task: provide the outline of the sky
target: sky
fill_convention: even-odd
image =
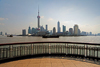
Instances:
[[[81,31],[91,32],[95,34],[98,33],[100,33],[100,28],[99,30],[100,26],[100,0],[0,0],[0,31],[4,32],[3,33],[7,32],[9,34],[22,34],[22,29],[26,29],[26,32],[28,32],[28,29],[29,25],[32,29],[32,27],[37,28],[38,25],[37,24],[38,7],[39,4],[40,20],[40,25],[45,27],[46,23],[48,26],[48,30],[52,30],[54,26],[55,28],[56,26],[56,31],[57,29],[57,23],[59,20],[61,29],[62,32],[62,25],[65,25],[68,32],[69,28],[73,28],[73,27],[76,23]]]

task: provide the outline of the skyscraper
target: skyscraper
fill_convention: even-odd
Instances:
[[[66,32],[66,26],[63,25],[63,32]]]
[[[78,34],[79,36],[81,32],[79,28],[78,30]]]
[[[4,34],[7,35],[7,32]]]
[[[0,35],[3,35],[3,32],[0,32]]]
[[[56,34],[56,28],[54,26],[53,30],[53,34]]]
[[[78,35],[78,25],[74,25],[74,35]]]
[[[38,17],[37,15],[38,21],[38,30],[40,27],[40,21],[39,10],[39,6],[38,9]]]
[[[73,32],[73,29],[71,28],[69,28],[69,32],[72,36]]]
[[[46,31],[48,31],[48,25],[46,25]]]
[[[22,31],[22,35],[24,35],[25,37],[26,33],[26,29],[23,29]]]
[[[40,31],[44,31],[44,27],[42,26],[40,26]]]
[[[58,32],[60,32],[60,22],[58,20],[58,27],[57,25],[58,29]]]
[[[29,25],[28,34],[31,34],[31,27]]]

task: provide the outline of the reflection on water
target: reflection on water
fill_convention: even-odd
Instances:
[[[100,36],[61,36],[58,38],[45,38],[39,37],[33,36],[35,37],[31,36],[32,37],[24,36],[18,36],[10,37],[4,36],[0,36],[0,43],[8,43],[21,42],[30,42],[43,41],[60,41],[73,42],[79,42],[92,43],[100,43]]]

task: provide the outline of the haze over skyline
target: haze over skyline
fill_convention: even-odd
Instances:
[[[40,25],[45,27],[46,23],[48,26],[48,30],[52,30],[54,26],[57,30],[57,23],[59,20],[61,29],[62,32],[62,25],[64,25],[66,26],[66,30],[69,30],[69,28],[74,28],[72,27],[76,24],[78,24],[79,28],[81,31],[92,32],[95,34],[96,33],[100,33],[100,28],[99,30],[100,22],[100,7],[99,9],[100,3],[99,5],[100,1],[100,0],[0,0],[0,31],[4,32],[3,33],[7,32],[9,34],[20,34],[22,33],[22,29],[26,29],[26,32],[29,32],[27,31],[29,26],[32,28],[33,27],[37,28],[37,20],[38,10],[38,6],[39,4],[40,20]]]

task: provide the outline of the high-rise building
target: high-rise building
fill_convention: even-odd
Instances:
[[[32,28],[32,34],[35,34],[36,33],[36,29],[34,28]]]
[[[79,28],[78,30],[78,34],[79,36],[81,32]]]
[[[54,26],[53,30],[53,34],[56,34],[56,28]]]
[[[71,34],[72,36],[73,32],[73,28],[69,28],[69,34]]]
[[[4,34],[7,35],[7,33]]]
[[[48,25],[46,25],[46,31],[48,31]]]
[[[39,7],[38,10],[38,17],[37,15],[38,21],[38,30],[40,27],[40,20],[39,11]]]
[[[3,32],[0,32],[0,35],[3,35]]]
[[[78,35],[78,25],[74,25],[74,35]]]
[[[29,25],[28,34],[31,34],[31,27]]]
[[[52,30],[50,30],[50,35],[52,35]]]
[[[90,32],[90,35],[92,35],[92,32]]]
[[[84,31],[82,31],[81,35],[86,35],[86,32]]]
[[[66,32],[66,26],[63,25],[63,32]]]
[[[23,29],[22,31],[22,35],[24,35],[25,37],[26,33],[26,29]]]
[[[58,32],[60,32],[60,22],[58,20],[58,27],[57,25],[58,29]]]
[[[40,31],[44,31],[44,27],[42,26],[40,26]]]

